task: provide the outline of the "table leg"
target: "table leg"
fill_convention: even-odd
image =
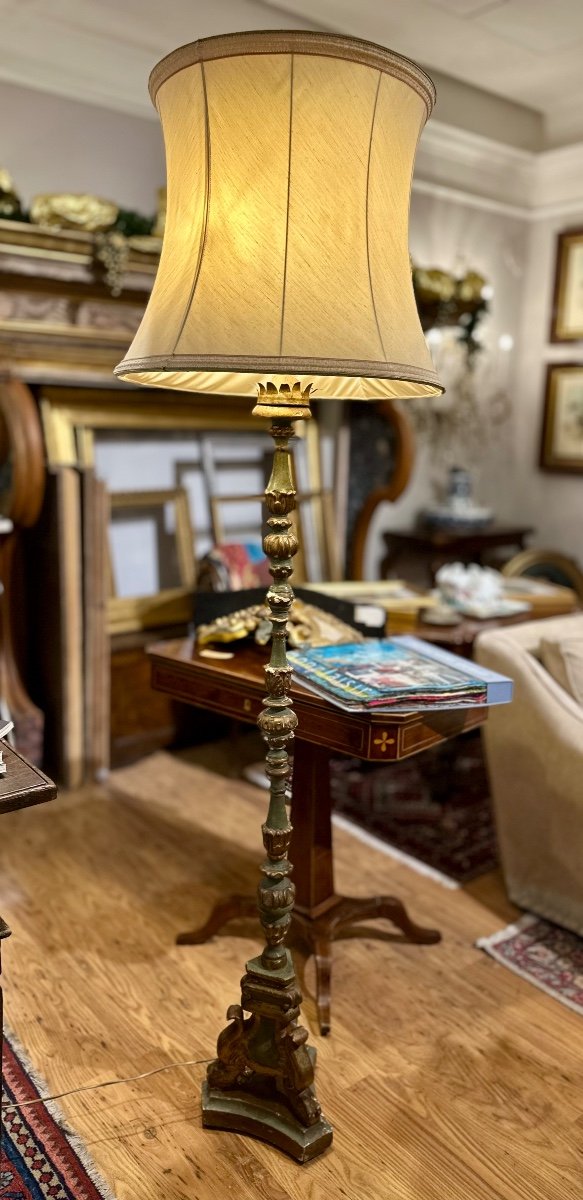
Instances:
[[[204,925],[196,929],[177,934],[176,945],[195,945],[205,943],[218,933],[224,925],[233,920],[253,917],[257,917],[258,908],[256,896],[234,894],[221,900],[216,904]]]
[[[290,816],[293,829],[290,851],[290,859],[293,865],[293,879],[296,890],[294,912],[313,918],[335,899],[333,865],[330,780],[330,751],[326,748],[307,742],[296,736],[294,743],[291,812]]]
[[[330,1031],[331,1015],[332,941],[349,928],[366,920],[388,918],[404,935],[404,940],[418,944],[431,944],[439,941],[441,936],[438,931],[417,926],[411,919],[401,901],[394,897],[384,896],[352,898],[336,894],[334,887],[330,778],[330,754],[327,750],[296,738],[293,775],[291,820],[294,828],[290,854],[294,867],[296,898],[292,920],[294,933],[300,933],[314,956],[316,969],[316,1001],[320,1032],[324,1035]]]

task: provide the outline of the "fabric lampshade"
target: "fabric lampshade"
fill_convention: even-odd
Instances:
[[[161,259],[150,301],[128,354],[115,372],[126,380],[168,388],[256,397],[258,383],[312,383],[315,398],[374,399],[433,395],[442,391],[421,329],[413,292],[408,244],[408,210],[416,145],[435,98],[433,83],[417,65],[391,51],[357,39],[318,33],[278,31],[244,33],[203,39],[172,52],[153,69],[149,89],[162,121],[167,157],[167,217]]]

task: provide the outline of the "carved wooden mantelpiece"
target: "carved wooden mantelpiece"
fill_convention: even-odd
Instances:
[[[87,650],[96,683],[88,690],[86,663],[79,651],[79,630],[86,617],[87,525],[94,527],[81,505],[81,488],[87,481],[87,451],[92,431],[81,422],[81,432],[68,420],[62,407],[96,411],[96,425],[105,426],[110,413],[116,423],[138,424],[136,389],[118,383],[112,373],[139,325],[158,266],[158,250],[137,249],[130,238],[120,294],[113,297],[97,254],[98,238],[86,232],[56,230],[0,219],[0,510],[13,518],[14,533],[0,549],[0,576],[5,586],[0,624],[0,694],[13,716],[19,742],[34,758],[40,759],[44,714],[47,718],[45,746],[54,747],[55,769],[62,781],[74,784],[95,764],[93,751],[72,750],[67,713],[77,713],[75,729],[84,722],[79,715],[81,694],[87,714],[93,695],[109,696],[110,655]],[[111,646],[111,714],[104,737],[118,720],[113,744],[133,744],[136,735],[134,713],[148,683],[144,646]],[[164,697],[162,705],[148,708],[152,726],[144,731],[150,746],[172,741],[178,716]],[[72,465],[78,473],[75,494],[59,492],[55,476]],[[159,393],[156,405],[142,404],[142,425],[147,425],[149,414],[166,408]],[[65,571],[60,528],[67,528],[69,570]],[[19,630],[34,651],[17,655]],[[165,424],[180,428],[180,413],[172,413]],[[21,551],[21,579],[11,570]],[[42,508],[39,528],[24,537],[24,531],[35,523]],[[41,424],[38,400],[51,416]],[[192,421],[198,400],[193,396],[188,416]],[[26,618],[18,598],[26,592]],[[26,688],[31,690],[42,710],[33,705]],[[63,610],[56,597],[72,600]],[[51,495],[42,503],[46,480]],[[71,585],[71,561],[77,564]],[[105,765],[106,747],[97,766]],[[37,566],[42,562],[41,580],[37,580]],[[52,536],[51,552],[44,548]],[[51,648],[60,646],[58,658]]]
[[[106,634],[97,632],[103,585],[95,565],[107,552],[96,511],[93,449],[99,431],[165,435],[258,429],[247,398],[226,398],[219,404],[204,396],[140,388],[117,381],[113,373],[141,320],[158,265],[158,252],[142,239],[129,239],[121,293],[113,297],[98,258],[99,238],[89,233],[48,229],[0,219],[0,510],[13,518],[14,534],[7,544],[22,551],[22,592],[26,594],[26,608],[18,600],[18,587],[9,570],[14,557],[0,553],[0,578],[7,586],[0,622],[0,697],[8,700],[18,733],[35,725],[25,744],[41,748],[43,716],[53,776],[74,787],[87,773],[106,766],[108,733],[116,765],[187,735],[188,714],[167,697],[150,698],[148,665],[145,655],[150,631],[112,635],[108,655]],[[187,633],[186,613],[171,612],[166,633],[175,637]],[[17,656],[18,629],[29,647]],[[42,711],[31,702],[28,688]]]
[[[98,243],[94,233],[51,230],[21,222],[0,220],[0,362],[29,382],[81,382],[103,379],[115,387],[111,372],[138,326],[157,270],[158,254],[156,249],[138,248],[133,240],[129,238],[127,263],[121,279],[121,295],[114,297],[107,285],[104,270],[96,255]]]

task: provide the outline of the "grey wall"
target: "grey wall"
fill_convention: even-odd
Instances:
[[[64,191],[93,193],[146,214],[156,212],[156,189],[166,181],[162,138],[158,122],[116,113],[107,109],[66,99],[36,90],[0,82],[0,110],[3,116],[0,149],[0,165],[12,173],[17,192],[27,204],[35,193]]]

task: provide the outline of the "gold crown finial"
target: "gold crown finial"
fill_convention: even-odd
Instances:
[[[278,417],[293,419],[306,419],[311,416],[310,407],[310,396],[314,386],[311,382],[303,385],[298,380],[291,385],[286,382],[277,385],[271,381],[264,383],[258,383],[258,401],[253,410],[253,415],[271,418]]]

